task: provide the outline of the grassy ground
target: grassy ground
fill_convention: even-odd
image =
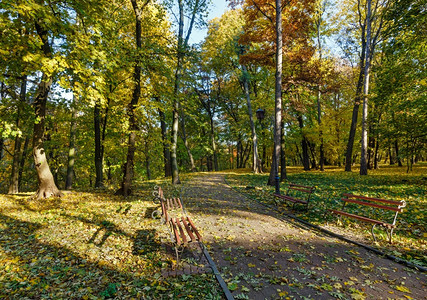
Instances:
[[[20,299],[100,299],[116,297],[122,299],[160,299],[164,298],[183,299],[219,299],[221,294],[219,287],[212,274],[188,276],[184,275],[165,280],[161,275],[161,271],[171,267],[174,256],[167,252],[163,245],[169,242],[167,233],[159,231],[160,226],[159,221],[151,219],[151,212],[157,207],[151,195],[154,183],[145,185],[135,196],[126,199],[112,195],[108,192],[77,192],[66,194],[63,198],[40,202],[30,201],[30,194],[8,195],[0,195],[0,298]]]
[[[295,167],[288,167],[288,182],[306,185],[315,186],[316,190],[311,200],[309,212],[297,209],[291,212],[310,222],[322,226],[329,222],[335,223],[332,217],[325,217],[326,208],[337,208],[339,204],[338,198],[345,192],[394,200],[405,200],[407,205],[403,213],[399,214],[396,229],[393,235],[393,245],[387,243],[384,231],[378,229],[378,233],[381,237],[377,243],[371,242],[370,226],[344,218],[345,231],[382,250],[420,265],[427,266],[426,252],[427,248],[426,240],[427,236],[426,222],[427,200],[426,196],[427,176],[427,165],[416,165],[412,173],[406,173],[406,168],[383,166],[378,170],[373,171],[367,176],[360,176],[356,172],[350,173],[337,168],[328,168],[325,172],[315,171],[305,172]],[[252,174],[247,170],[241,170],[237,172],[229,172],[227,179],[230,184],[239,191],[257,199],[265,204],[277,205],[276,200],[272,195],[274,188],[266,185],[268,174]],[[282,193],[286,192],[286,182],[281,182]],[[290,207],[278,207],[290,211]]]

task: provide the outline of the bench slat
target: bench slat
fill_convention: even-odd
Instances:
[[[307,201],[301,200],[296,198],[290,197],[292,196],[278,194],[274,194],[274,196],[275,196],[294,203],[298,203],[307,204]]]
[[[355,203],[357,204],[374,207],[382,209],[394,211],[401,212],[404,210],[401,208],[389,206],[381,205],[373,203],[361,201],[355,200],[353,199],[343,198],[340,200],[347,202]]]
[[[179,230],[180,236],[183,241],[184,244],[187,244],[188,243],[187,238],[181,225],[180,219],[176,218],[175,222]]]
[[[289,189],[296,190],[302,192],[304,192],[310,194],[312,193],[312,189],[306,189],[291,187],[289,187]]]
[[[398,205],[404,207],[405,205],[405,201],[399,201],[383,199],[379,198],[362,196],[346,193],[345,193],[342,195],[348,198],[355,198],[379,202],[391,204]]]
[[[337,210],[331,209],[327,209],[330,211],[334,213],[339,214],[346,216],[353,217],[353,218],[368,222],[373,223],[375,223],[381,225],[385,227],[394,228],[395,226],[395,225],[372,219],[365,217],[349,213]]]
[[[196,240],[195,236],[194,236],[192,231],[188,224],[188,223],[183,216],[181,218],[185,228],[191,240],[192,241]]]
[[[177,245],[181,245],[182,244],[179,236],[177,228],[175,224],[174,219],[171,219],[170,222],[171,225],[174,233],[175,239]]]
[[[315,189],[313,188],[315,187],[302,185],[291,183],[288,185],[291,187],[299,187],[312,190]]]
[[[187,216],[187,220],[188,222],[191,226],[191,228],[196,235],[198,239],[198,241],[201,241],[202,240],[202,236],[199,233],[197,229],[194,225],[191,219]]]

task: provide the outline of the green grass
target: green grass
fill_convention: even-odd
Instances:
[[[297,207],[292,211],[290,206],[285,208],[301,218],[310,222],[321,226],[326,224],[326,222],[335,223],[331,216],[325,217],[326,208],[336,208],[341,206],[339,199],[343,193],[351,193],[373,197],[378,197],[393,200],[405,200],[407,205],[403,213],[399,214],[397,221],[397,227],[393,235],[393,245],[387,243],[383,229],[377,231],[380,236],[378,243],[373,245],[392,254],[421,265],[427,266],[427,259],[425,254],[427,249],[426,242],[427,233],[426,224],[427,201],[426,197],[427,175],[427,165],[420,164],[414,167],[413,173],[406,173],[406,168],[383,166],[379,170],[371,171],[368,176],[361,176],[355,172],[345,172],[337,168],[327,168],[325,172],[315,171],[304,172],[301,168],[288,167],[288,182],[311,186],[315,186],[316,190],[311,198],[309,212]],[[227,177],[228,182],[239,191],[248,195],[266,204],[277,205],[276,200],[272,195],[274,188],[266,185],[269,174],[252,174],[248,170],[236,172],[228,172]],[[371,243],[370,226],[347,218],[343,218],[348,229],[353,235],[363,236],[367,242]],[[281,192],[286,193],[287,182],[281,182]],[[389,220],[391,216],[383,215],[380,217]],[[247,186],[256,187],[248,190]],[[280,203],[280,208],[284,207]],[[362,213],[370,213],[366,211]]]

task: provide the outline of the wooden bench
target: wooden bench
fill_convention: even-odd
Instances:
[[[315,189],[315,187],[311,186],[300,185],[292,183],[290,183],[288,187],[287,191],[285,195],[279,194],[274,193],[273,195],[278,198],[293,203],[293,206],[298,203],[298,204],[302,204],[306,206],[306,209],[308,209],[308,205],[310,200],[311,195]]]
[[[374,231],[375,226],[380,225],[386,229],[390,244],[392,240],[392,234],[396,224],[398,213],[403,211],[403,209],[406,205],[405,201],[386,200],[386,199],[377,198],[361,196],[347,193],[343,193],[343,198],[340,199],[343,203],[341,210],[331,209],[327,209],[332,213],[352,218],[369,223],[373,224],[372,226],[371,233],[374,240],[376,242]],[[351,208],[344,211],[345,207],[349,208],[348,202],[354,205],[354,209],[359,209],[365,207],[371,207],[369,215],[373,216],[376,211],[376,218],[366,216],[368,213],[356,213],[352,212]],[[393,212],[391,217],[390,215],[391,222],[383,221],[377,219],[387,217],[386,211]]]
[[[179,251],[192,242],[197,242],[202,250],[203,250],[201,243],[202,241],[202,237],[198,230],[191,219],[188,215],[184,207],[180,198],[164,198],[162,189],[159,186],[157,195],[158,194],[161,206],[161,217],[162,223],[168,225],[169,231],[171,236],[171,240],[174,245],[177,261],[179,261]]]

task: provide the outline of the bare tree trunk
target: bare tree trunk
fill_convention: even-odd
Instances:
[[[76,92],[73,92],[73,103],[71,108],[72,112],[70,128],[69,139],[69,143],[68,160],[65,187],[66,190],[71,190],[72,188],[73,177],[74,173],[75,153],[75,140],[76,128],[77,110],[75,107],[77,99],[76,99],[78,96]],[[96,150],[95,148],[95,152],[96,154]]]
[[[366,25],[367,23],[366,32],[366,46],[365,57],[363,93],[363,100],[362,123],[362,129],[361,150],[360,175],[368,175],[367,157],[368,137],[368,102],[369,86],[370,66],[371,50],[372,52],[371,45],[371,27],[372,23],[371,16],[371,0],[367,0],[367,8]]]
[[[270,177],[270,179],[273,172],[274,176],[275,192],[280,195],[279,172],[279,162],[281,147],[281,137],[282,107],[282,61],[283,57],[282,48],[283,43],[282,30],[282,0],[275,0],[276,8],[276,56],[275,90],[275,112],[274,135],[274,157]],[[273,186],[273,182],[269,180],[268,184]]]
[[[41,80],[38,86],[34,101],[35,115],[38,122],[34,122],[33,141],[33,155],[35,163],[35,167],[37,172],[39,186],[35,196],[37,199],[48,198],[52,196],[61,196],[61,193],[55,184],[54,179],[49,167],[46,156],[46,152],[44,146],[45,120],[46,114],[46,105],[48,96],[52,82],[52,78],[43,72]],[[48,41],[48,31],[37,22],[35,24],[36,30],[42,42],[42,49],[46,57],[52,57],[52,51]]]
[[[319,161],[320,171],[324,171],[324,148],[323,133],[321,125],[321,86],[319,83],[317,86],[317,120],[319,127],[320,149],[319,148],[320,156]],[[318,14],[318,18],[315,19],[318,46],[319,58],[320,61],[322,61],[322,45],[320,35],[321,37],[321,30],[322,16],[325,10],[325,6],[323,5],[319,8]]]
[[[28,155],[28,148],[30,140],[30,136],[26,136],[22,153],[20,161],[18,178],[19,190],[21,190],[22,184],[22,176],[26,159]]]
[[[123,170],[123,178],[120,189],[115,193],[125,196],[125,197],[131,194],[131,186],[134,168],[134,156],[136,148],[135,146],[136,138],[136,133],[138,129],[137,122],[135,116],[135,109],[140,97],[141,89],[141,75],[140,56],[136,57],[133,78],[135,84],[131,100],[127,108],[127,112],[129,119],[129,126],[128,149],[126,160]],[[142,15],[142,10],[138,6],[137,0],[131,0],[132,5],[135,15],[136,26],[135,28],[136,50],[140,51],[142,47],[142,40],[141,35],[142,27],[141,23]],[[147,0],[144,4],[145,7],[150,1]]]
[[[308,153],[308,144],[307,140],[305,136],[302,132],[303,126],[303,120],[301,115],[299,114],[298,114],[297,118],[299,125],[300,130],[301,128],[302,142],[301,140],[302,152],[302,163],[305,171],[311,170],[310,169],[310,161]]]
[[[196,172],[196,167],[194,161],[193,156],[191,152],[190,148],[188,144],[185,127],[185,116],[182,112],[181,121],[181,127],[182,135],[181,137],[184,143],[190,161],[191,169],[192,172]]]
[[[320,147],[319,151],[320,153],[319,163],[320,171],[324,171],[324,163],[325,159],[324,154],[324,147],[323,132],[321,126],[321,95],[320,86],[318,86],[317,97],[317,103],[318,117],[319,133],[320,143]]]
[[[242,149],[241,143],[241,139],[239,134],[239,138],[236,145],[236,155],[237,153],[236,162],[236,168],[241,168],[241,158],[240,160],[241,152],[241,147]]]
[[[398,140],[396,139],[394,143],[395,153],[396,155],[396,159],[399,167],[402,167],[403,166],[401,158],[399,152]]]
[[[22,153],[21,150],[21,137],[18,133],[15,138],[15,142],[13,159],[11,172],[10,183],[8,193],[10,194],[14,194],[19,192],[19,166]],[[27,83],[27,76],[24,76],[22,80],[21,85],[19,100],[17,106],[16,127],[21,130],[21,113],[23,106],[26,101]]]
[[[171,170],[170,155],[169,144],[167,140],[167,132],[165,118],[164,112],[160,109],[159,108],[159,113],[161,125],[161,131],[163,146],[164,167],[165,177],[167,177],[171,176]]]
[[[0,138],[0,160],[2,160],[4,156],[4,140],[1,136]]]
[[[172,184],[180,184],[178,163],[177,162],[177,143],[178,139],[179,119],[179,103],[178,96],[180,84],[181,76],[182,61],[184,54],[184,42],[183,38],[184,30],[184,8],[182,0],[178,0],[179,12],[178,37],[177,54],[177,58],[175,74],[174,93],[173,115],[172,128],[171,155],[172,180]]]
[[[243,81],[244,91],[247,102],[248,113],[250,124],[252,136],[253,148],[253,159],[252,170],[254,173],[258,173],[262,172],[260,159],[259,158],[257,140],[257,136],[255,126],[253,119],[253,115],[252,111],[250,95],[249,88],[248,79],[249,75],[247,69],[245,65],[242,65],[243,75]]]
[[[103,179],[103,161],[102,154],[101,131],[101,111],[100,102],[99,100],[95,103],[94,112],[94,121],[95,143],[95,188],[100,188],[104,186]]]
[[[151,166],[150,157],[149,153],[150,147],[148,140],[146,140],[145,143],[145,161],[147,177],[147,180],[151,180]]]
[[[379,138],[377,137],[375,146],[374,159],[374,169],[379,169],[379,166],[378,161],[380,160],[379,155]]]
[[[286,161],[285,146],[285,138],[284,122],[282,122],[281,131],[281,171],[280,169],[281,173],[280,180],[281,182],[287,179]]]
[[[347,145],[345,160],[345,171],[351,172],[353,152],[354,143],[356,131],[358,115],[364,79],[364,71],[366,51],[365,26],[367,25],[360,23],[361,29],[361,38],[362,46],[360,58],[359,69],[359,75],[356,87],[356,91],[355,98],[352,115],[352,119],[349,133],[349,137]],[[358,17],[361,18],[361,16]]]
[[[307,141],[307,145],[308,144],[311,155],[311,169],[317,169],[317,165],[315,149],[315,144],[311,143]]]
[[[178,0],[179,17],[178,30],[178,35],[177,56],[175,76],[174,93],[173,118],[172,127],[171,161],[172,173],[172,184],[180,184],[181,182],[179,178],[179,172],[177,160],[177,147],[179,120],[179,101],[178,99],[180,86],[182,67],[183,61],[189,38],[191,34],[195,21],[196,13],[198,13],[200,2],[199,0],[195,0],[193,10],[191,13],[191,19],[185,39],[184,38],[184,9],[183,0]]]

